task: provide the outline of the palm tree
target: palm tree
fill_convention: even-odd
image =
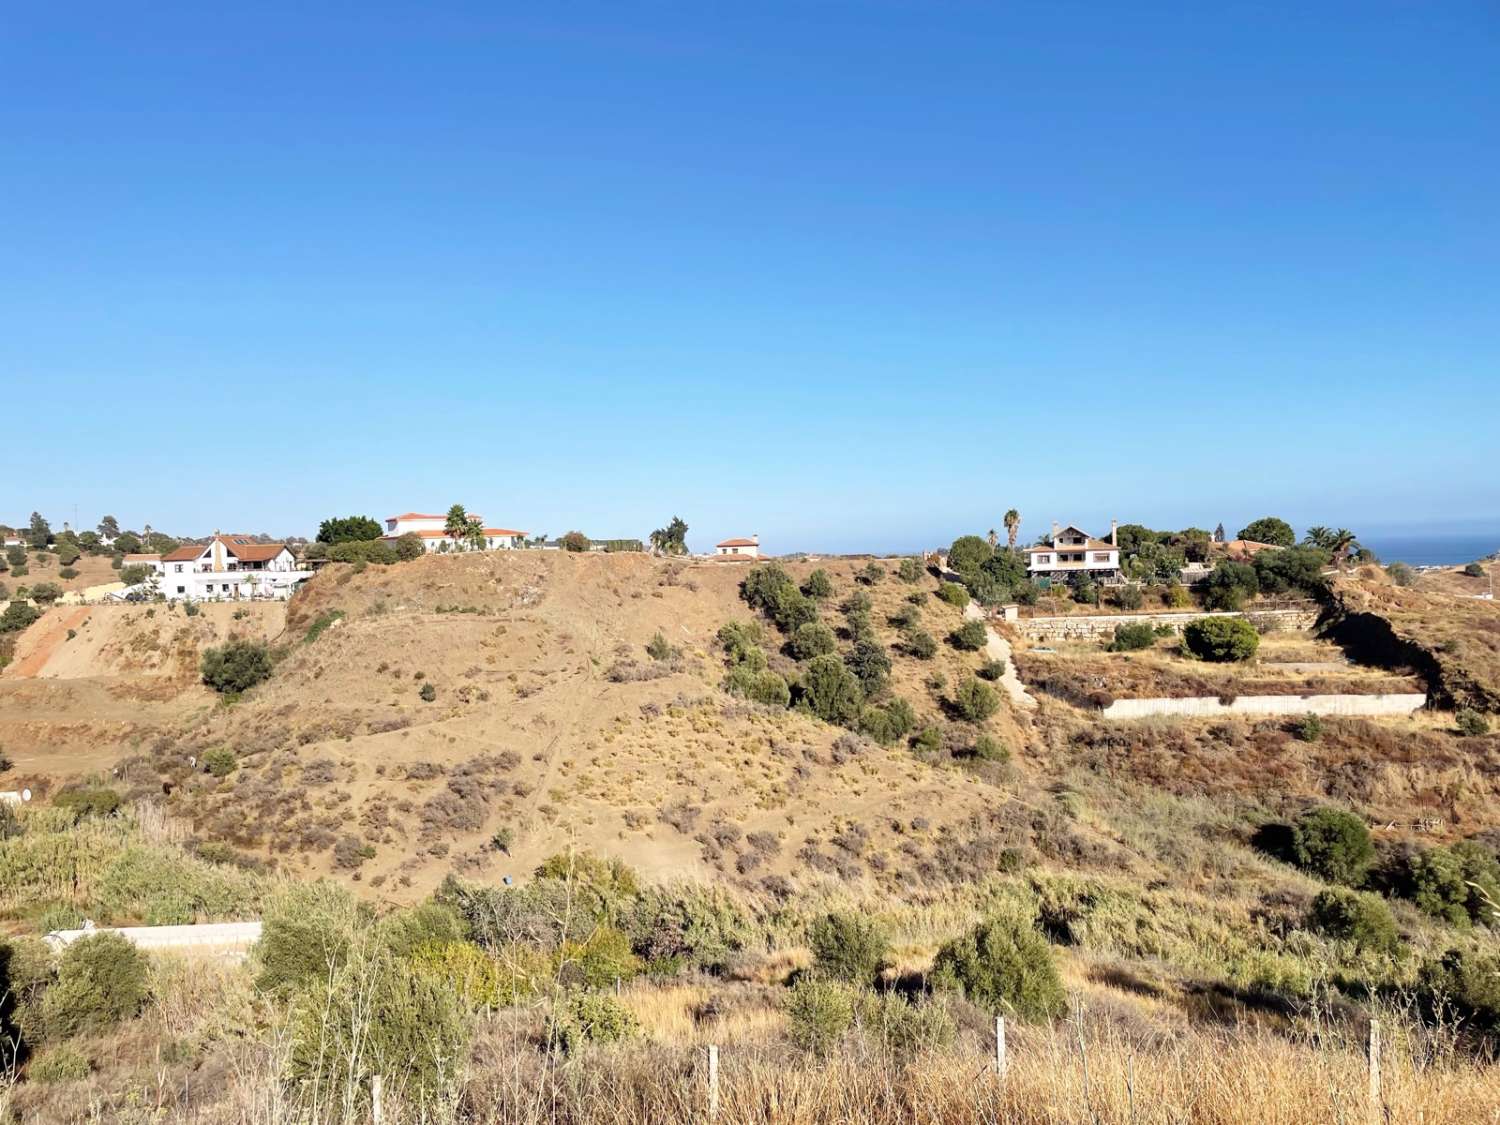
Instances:
[[[464,539],[466,548],[483,551],[486,546],[486,540],[485,531],[481,520],[475,517],[468,517],[464,533]]]
[[[1330,549],[1334,533],[1329,528],[1320,525],[1307,528],[1304,540],[1305,544],[1324,549]]]
[[[1352,532],[1344,528],[1340,528],[1333,532],[1329,546],[1335,562],[1341,569],[1347,564],[1350,553],[1358,548],[1356,537]]]
[[[444,531],[456,544],[467,536],[469,524],[469,519],[464,505],[456,503],[451,506],[446,515]]]
[[[988,533],[987,538],[988,543],[992,550],[995,548],[998,542],[998,536],[995,529],[991,528]]]
[[[1017,541],[1019,528],[1021,521],[1020,513],[1012,507],[1004,515],[1003,522],[1007,532],[1009,549],[1014,550]]]

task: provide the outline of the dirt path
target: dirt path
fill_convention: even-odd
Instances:
[[[979,621],[985,624],[987,639],[985,653],[988,659],[1003,664],[1004,670],[998,681],[1016,705],[1029,709],[1037,707],[1037,702],[1027,691],[1019,679],[1013,662],[1009,643],[988,624],[986,615],[976,602],[970,601],[963,610],[965,620]]]
[[[67,631],[80,625],[89,615],[90,610],[86,607],[74,609],[69,612],[54,611],[32,628],[40,628],[41,632],[33,639],[28,652],[9,669],[10,674],[18,678],[31,678],[36,676],[46,665],[55,650],[66,638]]]

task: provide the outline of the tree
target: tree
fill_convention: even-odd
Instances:
[[[378,539],[382,534],[382,527],[373,518],[363,515],[326,519],[321,523],[315,540],[327,544],[349,541],[362,541]]]
[[[245,691],[269,678],[273,668],[268,646],[263,642],[256,642],[237,638],[230,640],[223,645],[207,649],[202,657],[201,670],[204,683],[222,693],[237,693]]]
[[[992,528],[987,532],[986,540],[992,551],[998,546],[998,535],[996,529]]]
[[[688,553],[685,539],[689,526],[679,517],[674,515],[666,527],[653,531],[649,538],[653,550],[664,555],[682,555]]]
[[[1217,543],[1225,542],[1226,534],[1223,523],[1219,522],[1216,526],[1213,536],[1213,541]]]
[[[808,597],[822,600],[831,597],[833,593],[833,586],[831,578],[826,570],[820,568],[814,570],[809,576],[803,588],[803,593]]]
[[[1205,607],[1215,610],[1239,610],[1247,600],[1259,593],[1259,580],[1255,568],[1249,564],[1226,560],[1216,566],[1201,585]]]
[[[1326,551],[1312,546],[1292,546],[1273,551],[1262,551],[1254,557],[1253,565],[1261,593],[1278,594],[1293,590],[1316,596],[1326,588],[1322,572],[1330,560]]]
[[[865,986],[873,984],[887,961],[889,944],[879,924],[872,918],[856,913],[828,913],[810,926],[809,941],[814,957],[814,970],[822,976]]]
[[[883,645],[873,636],[864,636],[857,639],[845,660],[846,665],[858,680],[866,696],[876,696],[884,687],[891,670],[891,661]]]
[[[965,535],[956,539],[949,548],[948,557],[948,565],[950,569],[962,575],[978,571],[979,567],[993,555],[993,549],[982,537],[975,535]]]
[[[580,553],[589,551],[591,543],[588,537],[580,531],[572,530],[560,537],[559,542],[560,546],[566,551],[574,553]]]
[[[125,585],[130,586],[144,582],[152,571],[146,565],[134,564],[122,567],[119,573],[119,578]]]
[[[1481,563],[1477,562],[1469,562],[1463,569],[1463,575],[1470,577],[1485,577],[1485,571]]]
[[[50,582],[41,582],[30,588],[30,598],[39,605],[50,605],[56,602],[64,593],[60,586]]]
[[[132,531],[123,531],[117,537],[113,546],[116,551],[127,554],[141,552],[143,544],[141,538]]]
[[[120,529],[117,519],[112,515],[106,515],[101,520],[97,526],[97,531],[100,536],[104,538],[116,538],[120,533]]]
[[[414,532],[408,532],[398,537],[395,546],[396,557],[402,561],[409,561],[423,556],[426,552],[422,539]]]
[[[1008,548],[1013,551],[1016,546],[1021,520],[1021,516],[1017,509],[1012,508],[1007,510],[1003,518],[1003,523],[1007,532]]]
[[[1341,568],[1351,552],[1359,549],[1355,534],[1344,528],[1332,529],[1319,525],[1308,529],[1304,540],[1305,544],[1327,551],[1335,564]]]
[[[1189,651],[1205,661],[1221,663],[1244,661],[1253,657],[1258,647],[1259,637],[1252,625],[1241,617],[1212,617],[1198,619],[1188,624],[1183,631],[1184,641]]]
[[[807,622],[798,627],[788,642],[788,650],[796,660],[809,660],[835,651],[838,645],[832,629],[820,622]]]
[[[1044,1021],[1062,1015],[1066,1008],[1066,995],[1047,940],[1026,920],[1012,913],[982,923],[969,933],[942,945],[934,961],[932,979],[937,988],[961,991],[968,1001],[985,1012],[1004,1012],[1025,1020]]]
[[[1290,547],[1297,541],[1293,528],[1284,520],[1274,516],[1265,516],[1253,521],[1238,532],[1237,538],[1284,547]]]
[[[1341,888],[1327,888],[1316,895],[1309,912],[1309,923],[1312,929],[1334,939],[1352,942],[1358,949],[1381,953],[1393,953],[1398,943],[1398,931],[1389,908],[1378,895]]]
[[[1347,811],[1329,806],[1322,806],[1305,812],[1292,828],[1291,853],[1294,862],[1301,868],[1328,881],[1354,886],[1361,884],[1376,854],[1367,827],[1359,817]]]
[[[994,689],[975,677],[968,677],[959,683],[955,691],[954,710],[962,720],[972,723],[981,723],[993,715],[999,707],[999,697]]]
[[[52,541],[53,537],[49,523],[36,511],[31,514],[28,537],[29,541],[33,548],[40,549],[44,548]]]
[[[486,546],[486,536],[482,521],[476,517],[471,516],[467,520],[464,533],[464,544],[467,549],[476,550],[484,550]]]
[[[54,549],[59,562],[62,566],[69,566],[78,561],[82,552],[75,538],[69,537],[65,539],[59,538]]]
[[[459,502],[451,505],[446,515],[444,529],[446,534],[456,546],[467,534],[469,525],[469,519],[465,506]]]
[[[136,1015],[147,996],[148,963],[145,956],[127,938],[115,933],[103,932],[82,938],[67,947],[60,961],[57,978],[43,997],[43,1021],[50,1035],[65,1039],[81,1032],[102,1030]]]

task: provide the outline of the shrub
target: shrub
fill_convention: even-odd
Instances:
[[[883,645],[871,635],[858,639],[845,659],[845,664],[858,680],[867,697],[881,693],[891,670],[891,661]]]
[[[41,611],[22,601],[12,601],[0,617],[0,633],[18,632],[26,628],[42,616]]]
[[[984,761],[1004,762],[1009,761],[1011,754],[1009,749],[990,735],[981,734],[976,740],[968,752],[968,756]]]
[[[1470,891],[1462,858],[1448,848],[1436,847],[1397,855],[1382,873],[1386,884],[1392,892],[1411,901],[1423,913],[1456,926],[1467,927],[1470,921],[1469,905]]]
[[[732,663],[740,663],[758,657],[760,667],[764,667],[765,655],[759,648],[764,635],[760,625],[756,622],[739,622],[734,621],[724,624],[718,631],[716,639]]]
[[[966,651],[978,651],[986,646],[988,639],[987,631],[983,623],[979,621],[967,621],[950,634],[949,640],[956,648]]]
[[[1173,609],[1181,609],[1186,608],[1192,604],[1192,599],[1188,590],[1181,583],[1174,580],[1168,584],[1163,594],[1163,599],[1166,606]]]
[[[54,583],[48,582],[41,582],[31,587],[29,593],[30,598],[39,605],[49,606],[56,602],[63,594],[61,587]]]
[[[849,913],[830,913],[815,921],[810,928],[809,943],[813,952],[815,972],[825,977],[863,985],[871,985],[885,965],[889,950],[889,943],[880,926],[866,915]]]
[[[938,592],[938,597],[949,604],[959,608],[966,606],[970,599],[969,592],[963,585],[944,581],[940,586]]]
[[[1471,577],[1484,577],[1485,571],[1482,565],[1478,562],[1471,562],[1463,568],[1464,575]]]
[[[1291,547],[1295,542],[1295,532],[1287,522],[1277,517],[1267,516],[1255,520],[1239,531],[1237,538],[1284,547]]]
[[[69,580],[77,577],[78,571],[72,567],[64,566],[59,571],[59,577],[65,580]]]
[[[220,693],[237,693],[245,691],[268,679],[272,673],[273,667],[268,646],[263,642],[240,639],[231,639],[223,645],[207,649],[203,654],[201,668],[203,682]]]
[[[584,942],[565,942],[558,951],[558,979],[562,984],[581,985],[590,988],[602,988],[618,980],[628,980],[641,970],[641,961],[633,954],[630,939],[618,929],[608,926],[600,926]]]
[[[928,754],[935,753],[942,748],[942,736],[938,728],[934,726],[927,726],[917,733],[912,740],[912,749],[919,754]]]
[[[68,946],[60,959],[56,981],[47,989],[42,1002],[43,1019],[50,1035],[67,1038],[84,1031],[103,1030],[135,1015],[146,998],[148,965],[145,956],[129,941],[117,933],[105,932],[81,938]]]
[[[1452,1018],[1452,1008],[1476,1030],[1492,1035],[1500,1032],[1500,954],[1486,951],[1451,949],[1440,957],[1426,962],[1420,973],[1420,981],[1430,1009],[1449,1008],[1448,1018]]]
[[[70,810],[76,820],[88,817],[99,817],[111,815],[117,811],[123,802],[118,792],[111,788],[99,785],[87,785],[62,790],[53,799],[54,807]]]
[[[784,708],[790,705],[791,695],[789,686],[784,678],[777,673],[766,669],[755,670],[751,664],[744,664],[731,668],[724,681],[725,690],[732,694],[763,705]]]
[[[956,1024],[946,1005],[934,1000],[912,1001],[897,991],[876,994],[860,993],[854,999],[855,1019],[860,1030],[878,1047],[888,1052],[904,1054],[949,1047],[956,1036]]]
[[[929,660],[935,655],[938,649],[938,643],[931,633],[921,630],[913,630],[905,635],[902,646],[909,655],[919,660]]]
[[[1485,715],[1473,709],[1465,708],[1458,711],[1455,717],[1455,724],[1461,735],[1468,737],[1478,737],[1487,734],[1490,728],[1489,720]]]
[[[1145,598],[1138,583],[1128,583],[1115,589],[1113,596],[1114,603],[1120,608],[1130,611],[1141,610]]]
[[[1388,906],[1378,895],[1339,888],[1322,890],[1313,900],[1308,919],[1311,929],[1335,939],[1353,942],[1360,950],[1388,953],[1395,950],[1398,940],[1397,928]]]
[[[1257,571],[1249,564],[1230,561],[1224,561],[1217,564],[1201,585],[1205,607],[1210,609],[1225,610],[1239,610],[1246,600],[1259,593],[1260,587]]]
[[[1327,586],[1322,573],[1330,560],[1329,552],[1310,546],[1290,546],[1276,551],[1265,551],[1255,556],[1253,566],[1261,593],[1273,594],[1295,591],[1312,596],[1320,594]]]
[[[303,643],[310,644],[316,641],[326,630],[345,617],[345,611],[337,609],[322,612],[309,627],[304,636]]]
[[[1310,712],[1294,723],[1293,729],[1295,736],[1301,741],[1310,743],[1319,741],[1323,733],[1324,727],[1321,717],[1315,713]]]
[[[1468,913],[1474,921],[1494,927],[1500,916],[1500,863],[1493,852],[1473,839],[1452,844],[1450,850],[1459,860],[1466,884]]]
[[[202,766],[208,773],[217,778],[222,778],[227,776],[237,768],[237,758],[233,751],[226,748],[214,748],[205,752],[200,760]]]
[[[833,980],[808,977],[797,982],[790,992],[786,1004],[790,1038],[800,1049],[821,1056],[829,1054],[849,1030],[854,1018],[854,995],[848,986]]]
[[[961,575],[967,575],[978,571],[980,567],[994,555],[994,550],[985,539],[975,534],[958,537],[951,545],[947,555],[948,568]]]
[[[433,702],[436,698],[437,693],[434,684],[430,682],[425,682],[419,690],[419,697],[426,702]]]
[[[564,551],[575,553],[580,553],[589,551],[591,547],[591,542],[588,536],[580,531],[574,530],[566,533],[558,540],[559,544]]]
[[[814,601],[797,589],[790,577],[780,565],[773,563],[755,567],[741,583],[741,595],[750,606],[763,612],[785,633],[793,633],[800,625],[817,619],[817,607]]]
[[[808,622],[799,626],[788,643],[788,651],[797,660],[806,660],[835,651],[837,647],[837,640],[832,630],[820,622]]]
[[[889,624],[901,630],[911,630],[916,628],[920,625],[922,620],[920,610],[915,606],[908,603],[903,605],[893,614],[889,618]]]
[[[1201,659],[1212,662],[1232,662],[1249,660],[1257,650],[1260,639],[1253,626],[1243,618],[1229,617],[1199,618],[1184,628],[1184,641],[1189,651]]]
[[[624,1041],[634,1037],[639,1032],[639,1025],[633,1012],[609,994],[575,990],[565,994],[554,1006],[550,1040],[564,1053],[573,1055],[587,1044],[606,1044]]]
[[[26,1068],[26,1078],[44,1084],[78,1081],[87,1078],[92,1071],[92,1065],[88,1057],[71,1045],[61,1044],[34,1058]]]
[[[886,571],[879,563],[871,561],[862,568],[857,578],[860,583],[866,585],[874,585],[880,583],[886,575]]]
[[[1408,565],[1399,561],[1389,564],[1386,568],[1386,573],[1395,585],[1403,587],[1410,587],[1416,582],[1416,572]]]
[[[959,990],[968,1000],[986,1012],[1005,1012],[1027,1021],[1051,1020],[1065,1012],[1066,996],[1047,940],[1024,919],[1016,915],[1003,915],[982,923],[969,933],[942,945],[933,964],[932,981],[937,988]]]
[[[826,570],[820,568],[814,570],[809,576],[803,588],[804,594],[811,598],[823,600],[832,596],[834,588],[830,576]]]
[[[349,959],[326,979],[312,981],[298,997],[293,1010],[290,1074],[293,1080],[330,1091],[350,1091],[361,1111],[367,1096],[367,1074],[389,1075],[393,1088],[388,1092],[417,1110],[425,1120],[433,1106],[449,1100],[467,1050],[470,1025],[465,1002],[446,979],[435,973],[416,971],[412,962],[400,961],[372,943],[362,943],[352,950]]]
[[[1347,811],[1327,806],[1308,810],[1293,826],[1291,844],[1292,859],[1299,867],[1325,880],[1355,886],[1362,882],[1375,854],[1368,829],[1359,817]]]
[[[692,968],[712,971],[724,967],[735,953],[747,947],[756,936],[756,925],[739,901],[722,887],[694,884],[649,887],[632,903],[625,921],[635,952],[648,961],[648,967],[671,969]],[[772,839],[755,850],[766,851],[776,842]],[[749,840],[755,848],[758,834],[751,833]]]
[[[653,661],[664,661],[673,658],[677,652],[659,629],[650,639],[646,647],[646,653]]]
[[[923,567],[918,559],[911,557],[901,559],[896,574],[903,583],[913,584],[921,580],[923,573]]]
[[[255,982],[262,991],[286,994],[314,980],[325,979],[347,961],[354,935],[369,926],[369,910],[354,899],[347,890],[327,881],[291,884],[268,901],[263,912],[262,936],[254,951],[260,968]]]
[[[999,708],[999,695],[993,688],[974,677],[968,677],[959,683],[955,691],[954,708],[957,715],[965,721],[972,723],[980,723],[992,716]]]
[[[799,702],[820,719],[840,725],[850,725],[857,721],[863,707],[864,694],[858,680],[835,654],[825,654],[810,661],[802,681]]]
[[[1155,631],[1149,623],[1142,622],[1116,625],[1112,640],[1107,646],[1108,651],[1117,652],[1135,651],[1152,647],[1157,640]]]
[[[860,716],[859,729],[862,734],[883,745],[889,745],[906,736],[915,724],[915,714],[909,703],[896,697],[883,706],[867,707]]]

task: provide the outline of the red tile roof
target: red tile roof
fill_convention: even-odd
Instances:
[[[394,520],[427,519],[446,519],[446,514],[426,514],[410,512],[400,515],[387,517],[387,521]]]
[[[526,531],[496,528],[483,528],[484,534],[488,536],[526,536]],[[442,530],[418,530],[404,533],[422,538],[450,538],[449,534]],[[391,540],[402,537],[388,535],[381,538]]]
[[[123,556],[124,562],[128,564],[133,563],[157,562],[162,561],[162,555],[158,553],[144,553],[132,554],[128,553]]]
[[[197,560],[206,552],[207,547],[200,545],[186,545],[160,557],[162,562],[180,562]]]
[[[759,546],[756,540],[744,538],[733,538],[721,542],[715,545],[719,547],[746,546]]]

